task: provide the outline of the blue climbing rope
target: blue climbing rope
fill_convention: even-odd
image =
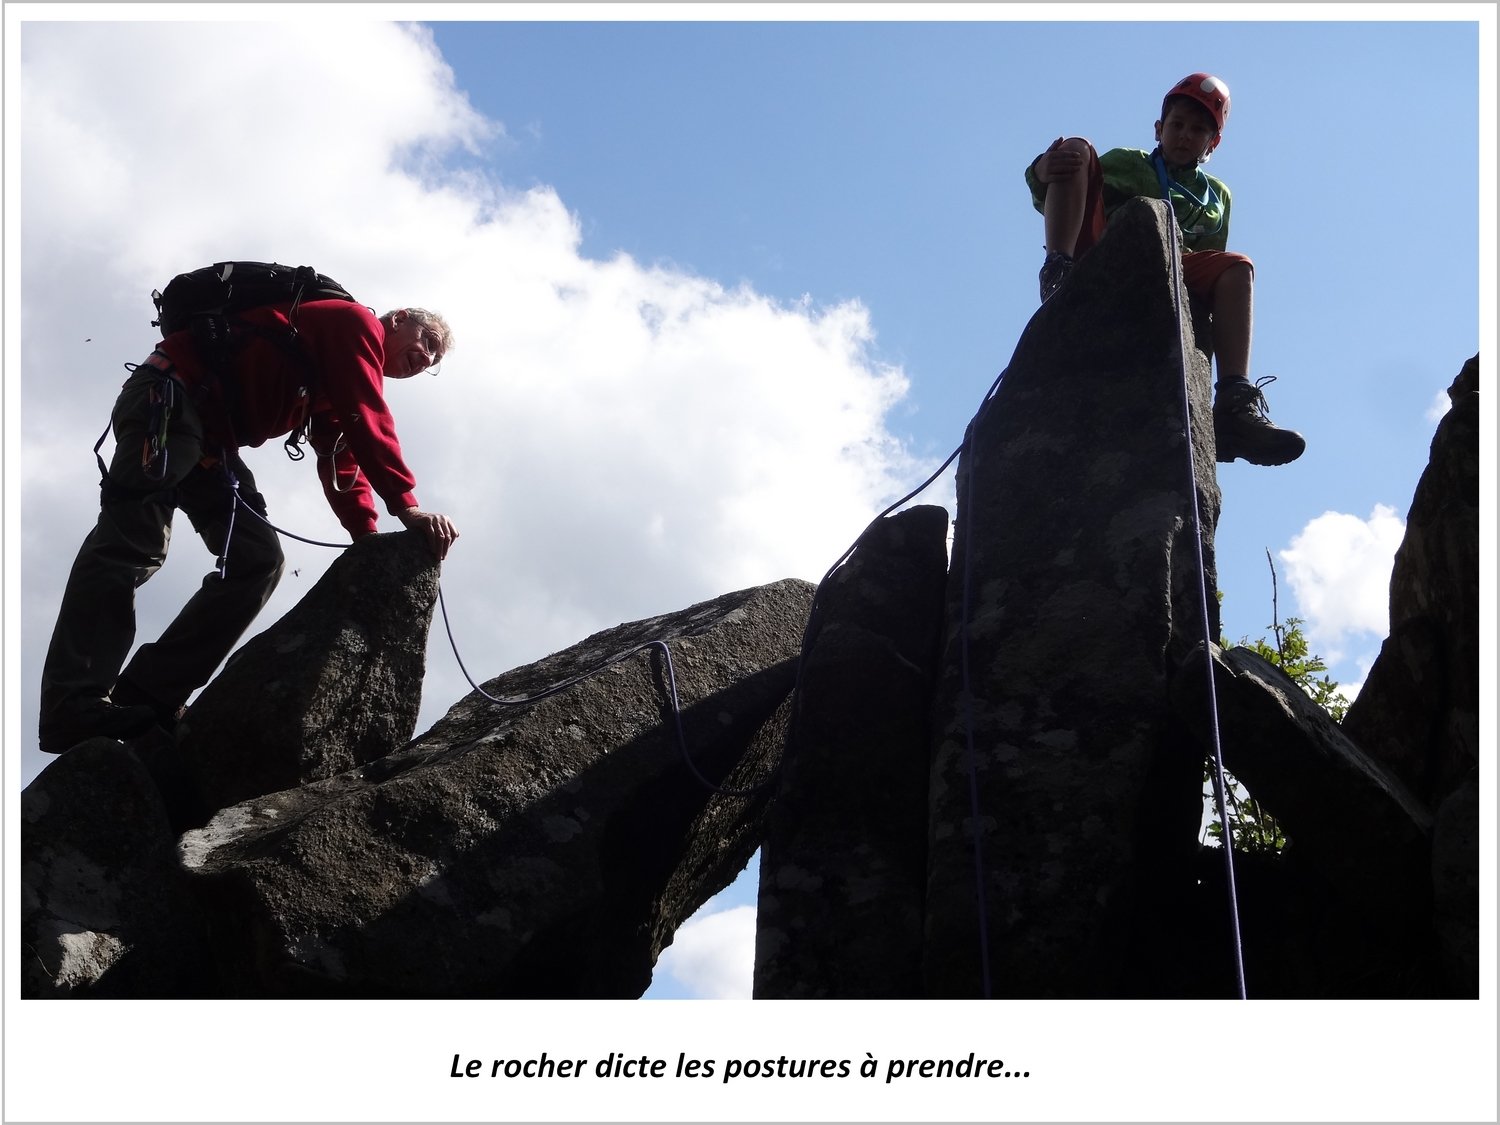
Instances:
[[[298,535],[284,529],[271,522],[267,517],[245,502],[238,492],[238,480],[229,474],[235,507],[242,507],[279,535],[310,545],[342,550],[347,550],[351,543],[335,543],[315,540]]]
[[[970,503],[961,507],[958,535],[964,549],[959,636],[965,772],[968,781],[982,996],[992,998],[986,881],[983,854],[969,650],[969,619],[971,615],[973,435],[1007,373],[1003,370],[989,387],[959,446],[918,486],[879,512],[826,572],[816,588],[804,630],[793,694],[796,704],[789,719],[784,760],[794,750],[804,663],[818,628],[819,597],[835,572],[849,560],[869,532],[880,522],[928,489],[966,451],[971,452],[964,465]],[[492,696],[475,681],[462,660],[440,582],[437,593],[447,636],[459,668],[474,691],[497,706],[528,706],[561,692],[644,650],[660,651],[675,733],[685,764],[703,786],[723,795],[749,797],[769,785],[779,770],[757,785],[743,789],[724,787],[707,780],[693,761],[682,725],[679,694],[670,648],[663,640],[648,641],[613,656],[597,666],[533,694],[511,698]],[[1183,332],[1182,309],[1177,296],[1181,260],[1173,256],[1174,307],[1179,323],[1179,354],[1190,479],[1204,636],[1209,637],[1209,624],[1196,470],[1193,460],[1186,360],[1181,344]],[[1215,791],[1220,817],[1224,818],[1225,798],[1216,701],[1213,694],[1212,657],[1208,649]],[[1237,975],[1241,999],[1246,997],[1238,915],[1229,833],[1224,833]],[[245,505],[255,516],[279,534],[312,545],[344,550],[349,544],[326,543],[296,535],[274,525],[266,516]],[[232,479],[236,506],[244,504]]]
[[[1174,249],[1172,256],[1172,294],[1178,329],[1178,352],[1182,391],[1184,438],[1191,488],[1190,501],[1206,670],[1212,752],[1212,781],[1217,810],[1223,829],[1222,836],[1234,963],[1239,999],[1247,999],[1247,993],[1233,856],[1232,837],[1226,810],[1227,803],[1212,648],[1214,641],[1211,632],[1198,484],[1192,436],[1192,425],[1186,354],[1183,342],[1187,328],[1180,294],[1182,290],[1180,249]],[[1168,198],[1169,227],[1175,246],[1180,246],[1175,212]]]
[[[717,793],[728,796],[751,796],[765,786],[765,782],[747,789],[737,789],[718,785],[704,776],[692,759],[683,728],[675,668],[669,646],[662,640],[648,641],[613,656],[585,672],[552,685],[541,691],[524,697],[502,698],[488,693],[473,679],[463,661],[453,632],[440,580],[437,594],[446,633],[457,664],[470,686],[482,697],[499,706],[514,707],[534,704],[588,679],[640,652],[654,649],[661,653],[664,663],[664,677],[675,735],[685,764],[701,784]],[[230,480],[236,508],[242,506],[277,533],[307,544],[344,550],[350,545],[319,541],[293,534],[277,526],[241,499],[238,490],[238,483],[231,474]]]
[[[675,735],[685,764],[701,784],[720,795],[751,797],[775,780],[780,766],[767,779],[748,788],[730,788],[712,782],[702,774],[691,756],[682,724],[679,696],[671,650],[665,641],[651,640],[622,652],[592,668],[531,695],[519,697],[497,697],[484,690],[463,664],[440,581],[436,592],[447,638],[459,669],[473,690],[497,706],[514,707],[531,705],[571,687],[640,652],[652,649],[661,652]],[[987,918],[988,912],[980,827],[980,811],[968,652],[968,623],[970,604],[970,551],[964,550],[964,570],[960,624],[963,710],[965,731],[965,770],[969,783],[974,867],[983,998],[992,997]],[[800,707],[804,663],[818,628],[819,597],[836,571],[845,564],[876,525],[932,486],[969,446],[974,427],[986,411],[1006,372],[1002,372],[991,385],[961,444],[920,484],[877,514],[825,573],[816,588],[804,630],[793,691],[794,707],[789,719],[783,760],[793,752]],[[306,538],[281,528],[245,502],[238,492],[238,482],[230,476],[235,507],[241,506],[278,534],[309,545],[345,550],[349,545]],[[966,549],[972,525],[965,519],[964,532]],[[972,479],[972,464],[965,473]]]

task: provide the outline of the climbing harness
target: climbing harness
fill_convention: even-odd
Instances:
[[[156,483],[165,480],[169,459],[167,445],[171,420],[177,407],[178,385],[171,376],[164,376],[156,381],[149,390],[150,420],[142,451],[142,475]]]
[[[156,369],[157,377],[148,390],[148,425],[142,444],[141,471],[144,478],[157,484],[165,479],[169,466],[168,443],[171,422],[179,412],[180,397],[183,389],[172,374],[173,368],[166,354],[154,350],[144,364],[124,363],[125,370],[132,376],[144,365]],[[101,486],[108,487],[108,470],[100,452],[113,427],[112,417],[92,449],[101,473]]]

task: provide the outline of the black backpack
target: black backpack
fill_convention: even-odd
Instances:
[[[152,298],[159,316],[150,323],[160,327],[163,337],[193,326],[194,319],[200,317],[228,317],[245,310],[266,305],[289,302],[295,307],[303,300],[330,299],[355,300],[341,285],[308,266],[290,267],[278,263],[245,262],[222,262],[178,275],[162,291],[153,291]]]
[[[315,375],[297,340],[296,309],[303,300],[339,299],[355,303],[355,298],[336,282],[309,266],[291,267],[275,263],[236,261],[218,263],[175,276],[163,290],[151,292],[159,316],[150,323],[160,328],[163,338],[183,330],[190,330],[211,375],[222,381],[233,425],[237,412],[237,388],[226,377],[236,329],[274,339],[302,364],[310,386]],[[290,302],[289,330],[283,332],[237,323],[235,314],[258,307]],[[286,439],[287,453],[297,460],[303,455],[298,447],[305,439],[307,420]]]

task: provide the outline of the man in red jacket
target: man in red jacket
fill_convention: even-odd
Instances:
[[[285,566],[277,535],[262,518],[267,507],[238,451],[286,434],[288,451],[299,458],[304,439],[313,451],[328,502],[353,539],[377,529],[376,495],[405,527],[423,534],[437,558],[443,559],[458,533],[447,516],[420,509],[383,392],[383,378],[409,378],[438,363],[451,345],[451,332],[442,317],[423,309],[398,309],[378,318],[367,308],[338,299],[259,308],[237,315],[230,356],[217,374],[189,330],[168,335],[125,382],[111,417],[117,446],[101,487],[101,514],[73,563],[43,669],[39,733],[41,750],[57,754],[90,737],[133,738],[158,723],[169,725],[190,694],[205,683],[267,602]],[[143,645],[121,671],[135,637],[134,593],[165,561],[176,508],[183,509],[219,564],[157,641]]]

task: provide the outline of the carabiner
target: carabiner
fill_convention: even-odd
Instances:
[[[326,459],[329,463],[329,474],[330,486],[335,493],[341,493],[349,491],[357,482],[359,474],[357,467],[350,477],[350,483],[346,486],[341,486],[339,482],[339,471],[337,461],[337,456],[348,448],[345,436],[341,431],[336,438],[332,448],[328,453],[318,452],[319,459]]]
[[[176,407],[177,383],[170,375],[162,375],[150,389],[149,395],[150,409],[150,420],[142,451],[142,473],[147,479],[158,482],[166,478],[169,458],[167,446],[171,417]]]

